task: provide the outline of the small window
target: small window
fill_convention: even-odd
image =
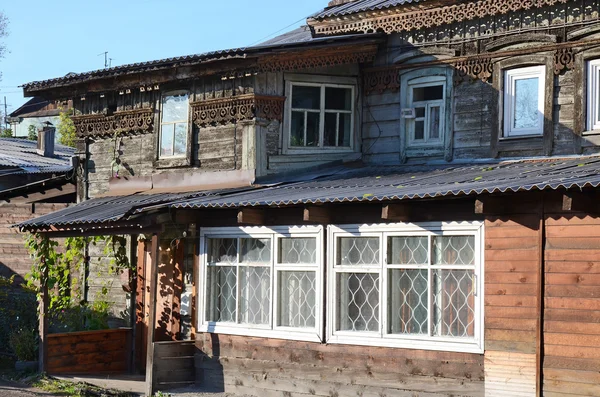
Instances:
[[[337,85],[291,83],[291,107],[289,139],[288,148],[293,149],[350,149],[352,145],[353,117],[354,109],[354,87]]]
[[[545,66],[536,66],[505,71],[504,76],[504,137],[543,135],[544,115],[544,96]]]
[[[409,137],[409,144],[412,146],[418,145],[443,144],[443,138],[445,107],[445,80],[436,80],[423,82],[409,82],[408,87],[409,91],[408,98],[408,104],[407,129]],[[423,79],[417,79],[417,81],[421,81]]]
[[[188,129],[188,94],[183,92],[164,95],[162,98],[162,112],[160,132],[160,158],[173,157],[185,157],[187,153]]]
[[[600,130],[600,59],[597,60],[589,61],[587,65],[588,69],[587,84],[587,131]]]

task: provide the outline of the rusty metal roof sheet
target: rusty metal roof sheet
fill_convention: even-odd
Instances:
[[[546,159],[498,162],[482,164],[401,166],[371,166],[359,168],[334,167],[319,174],[313,172],[276,182],[276,178],[270,178],[269,183],[244,189],[180,194],[137,195],[93,199],[70,208],[22,223],[19,227],[27,229],[43,229],[52,226],[90,225],[127,220],[149,210],[165,209],[236,208],[262,206],[270,207],[319,203],[377,202],[463,196],[483,194],[514,193],[523,191],[594,188],[600,187],[600,156],[564,159]]]
[[[417,3],[425,1],[426,0],[360,0],[336,6],[329,7],[311,16],[314,19],[322,19],[332,17],[338,17],[366,11],[375,11],[382,10],[398,6]]]

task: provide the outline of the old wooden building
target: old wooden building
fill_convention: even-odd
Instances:
[[[73,102],[81,152],[80,205],[20,224],[21,231],[38,231],[53,236],[126,233],[139,244],[131,250],[138,263],[137,286],[136,369],[145,370],[149,391],[195,382],[198,389],[264,396],[450,396],[599,396],[600,299],[600,223],[597,200],[600,174],[600,4],[593,0],[336,0],[307,20],[307,25],[257,46],[134,64],[25,84],[25,95]]]

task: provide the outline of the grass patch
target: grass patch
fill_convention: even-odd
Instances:
[[[31,385],[37,388],[60,396],[71,397],[135,397],[135,394],[113,390],[104,389],[81,382],[73,382],[56,379],[51,377],[43,376]]]

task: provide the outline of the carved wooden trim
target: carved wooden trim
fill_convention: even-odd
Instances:
[[[456,84],[468,78],[472,80],[479,80],[486,82],[493,76],[493,66],[494,64],[491,58],[487,57],[479,57],[460,61],[453,64],[455,70],[454,79]]]
[[[396,93],[400,88],[400,76],[398,68],[390,68],[388,69],[365,72],[364,79],[364,89],[366,94],[373,92],[383,93],[385,91],[389,90]]]
[[[575,56],[572,46],[567,48],[561,48],[556,51],[554,57],[555,69],[554,71],[555,75],[559,75],[562,71],[567,70],[571,70],[574,68],[575,60]]]
[[[77,136],[81,137],[92,136],[102,136],[113,135],[117,133],[146,133],[152,130],[154,116],[154,110],[150,108],[117,112],[110,116],[102,114],[75,116],[72,119],[76,130]]]
[[[309,23],[317,35],[333,35],[354,32],[368,33],[378,31],[382,31],[388,34],[396,32],[416,30],[481,18],[494,15],[530,9],[536,7],[552,6],[558,3],[565,4],[568,0],[480,0],[475,2],[471,1],[428,9],[412,10],[401,7],[379,13],[371,11],[362,12],[340,18],[336,17],[319,20],[311,19]]]
[[[364,63],[373,61],[377,52],[377,45],[370,45],[362,48],[342,49],[341,48],[316,51],[310,55],[305,53],[284,57],[280,55],[275,55],[261,58],[258,63],[258,72],[274,72],[298,70],[356,63]]]
[[[223,124],[236,122],[258,118],[269,120],[277,120],[282,121],[283,117],[285,97],[277,96],[265,96],[250,94],[231,97],[214,99],[196,102],[191,104],[193,122],[199,127],[203,127],[213,124]]]

